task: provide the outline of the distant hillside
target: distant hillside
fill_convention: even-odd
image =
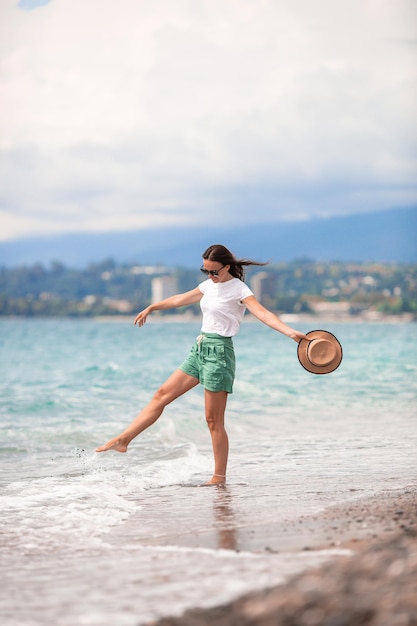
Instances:
[[[58,236],[28,238],[11,242],[0,243],[0,266],[10,267],[38,262],[47,264],[54,260],[75,267],[84,267],[89,263],[112,257],[118,263],[162,264],[173,266],[194,267],[200,264],[201,254],[207,246],[213,243],[223,243],[239,256],[251,257],[262,260],[271,260],[276,263],[303,258],[324,261],[394,262],[413,263],[417,261],[417,207],[410,209],[402,209],[301,222],[277,222],[243,225],[237,223],[235,227],[216,225],[207,215],[207,224],[203,227],[148,229],[128,232],[69,234]]]

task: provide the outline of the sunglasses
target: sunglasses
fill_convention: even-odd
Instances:
[[[222,267],[217,270],[207,270],[206,268],[202,267],[200,269],[201,272],[206,275],[210,275],[214,277],[216,277],[219,275],[219,271],[225,267],[224,264]]]

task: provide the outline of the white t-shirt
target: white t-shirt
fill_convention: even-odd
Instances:
[[[241,300],[254,294],[244,282],[237,278],[233,278],[225,282],[219,283],[215,283],[210,279],[202,282],[198,286],[203,295],[200,304],[203,315],[201,332],[216,333],[222,336],[231,337],[235,335],[239,332],[240,324],[243,318],[246,307]]]

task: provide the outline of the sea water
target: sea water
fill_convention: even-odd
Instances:
[[[205,423],[203,390],[198,387],[168,406],[160,420],[132,443],[126,455],[113,452],[97,455],[93,449],[121,431],[186,355],[199,330],[199,323],[151,321],[140,330],[131,324],[80,320],[13,319],[0,321],[0,468],[1,566],[0,619],[3,626],[71,626],[138,625],[165,615],[176,615],[191,607],[206,607],[226,602],[245,592],[279,583],[295,573],[330,556],[328,552],[265,551],[266,546],[250,547],[250,530],[262,524],[274,525],[360,497],[406,488],[416,483],[417,328],[416,324],[362,323],[323,324],[340,339],[345,353],[340,369],[324,377],[307,373],[297,361],[297,344],[261,324],[246,321],[234,341],[238,365],[234,393],[229,397],[226,421],[231,445],[227,487],[200,487],[213,471],[210,437]],[[293,322],[300,330],[308,331],[317,325]]]

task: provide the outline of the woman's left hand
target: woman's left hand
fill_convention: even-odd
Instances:
[[[295,330],[293,333],[289,335],[291,339],[292,339],[298,344],[303,339],[309,341],[312,339],[300,331]]]

